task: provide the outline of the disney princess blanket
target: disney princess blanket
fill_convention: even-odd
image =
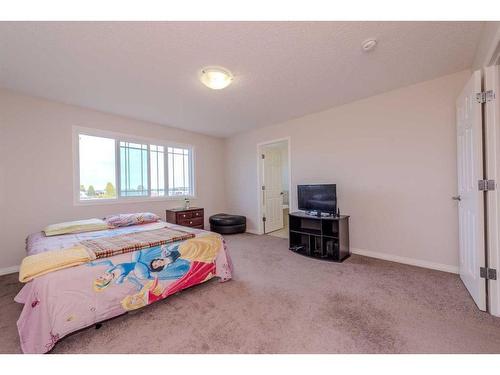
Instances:
[[[38,277],[27,283],[15,298],[16,302],[23,303],[24,307],[17,323],[23,353],[47,353],[63,337],[73,332],[165,298],[188,287],[199,284],[216,277],[225,282],[231,278],[231,264],[222,236],[211,232],[168,224],[170,228],[191,232],[195,237],[172,243],[147,247],[131,252],[96,260],[70,268],[61,269]],[[67,238],[48,239],[49,247],[39,234],[30,236],[27,242],[29,255],[51,250],[68,248],[83,240],[114,236],[119,233],[153,230],[158,228],[157,224],[139,226],[81,234],[57,236]]]
[[[159,229],[121,234],[117,234],[113,236],[83,240],[77,245],[69,248],[50,250],[41,253],[30,255],[24,258],[21,264],[19,274],[19,280],[22,282],[27,282],[37,277],[51,272],[89,262],[94,259],[111,257],[111,256],[175,242],[194,237],[194,234],[165,227]]]

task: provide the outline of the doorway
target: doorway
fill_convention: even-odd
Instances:
[[[273,236],[283,238],[288,238],[288,215],[290,207],[290,160],[289,139],[287,138],[262,143],[258,145],[257,153],[259,170],[259,208],[260,228],[259,232]]]

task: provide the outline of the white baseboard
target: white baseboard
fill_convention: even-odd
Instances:
[[[5,275],[15,273],[19,271],[19,266],[10,266],[12,267],[0,268],[0,275]]]
[[[452,273],[458,274],[459,270],[457,266],[448,265],[421,260],[412,258],[404,257],[391,254],[384,253],[371,251],[362,249],[351,248],[351,252],[354,254],[390,261],[421,267],[431,269]]]
[[[377,252],[363,249],[355,248],[351,248],[351,252],[354,254],[400,263],[425,268],[447,272],[457,274],[460,272],[458,266],[455,266],[427,261],[413,258],[404,257],[396,255],[381,252]],[[256,229],[247,229],[245,232],[257,235],[263,235]]]

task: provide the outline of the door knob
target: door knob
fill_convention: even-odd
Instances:
[[[461,199],[460,195],[456,196],[452,196],[452,199],[457,201],[461,201]]]

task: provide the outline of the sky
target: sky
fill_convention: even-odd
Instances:
[[[108,182],[112,182],[116,188],[115,177],[115,143],[114,139],[89,136],[79,134],[80,146],[79,145],[80,168],[80,184],[84,184],[86,190],[92,184],[96,190],[103,190]]]
[[[117,184],[115,180],[115,140],[110,138],[97,137],[79,134],[79,141],[80,173],[80,184],[83,184],[87,191],[89,185],[93,185],[95,190],[104,190],[107,183],[111,182],[116,188]],[[183,173],[184,165],[182,155],[175,155],[174,160],[170,160],[169,167],[173,174],[169,176],[170,186],[189,186],[189,177]],[[158,179],[154,175],[157,170],[159,173],[159,179],[163,181],[163,159],[160,158],[158,167],[152,155],[151,165],[153,175],[151,176],[152,188],[163,188],[162,184],[157,185]],[[129,155],[130,170],[140,172],[141,166],[140,150],[132,150],[131,148]],[[147,185],[147,176],[144,172],[142,183],[140,173],[135,173],[130,175],[130,189],[136,189],[138,185]]]

